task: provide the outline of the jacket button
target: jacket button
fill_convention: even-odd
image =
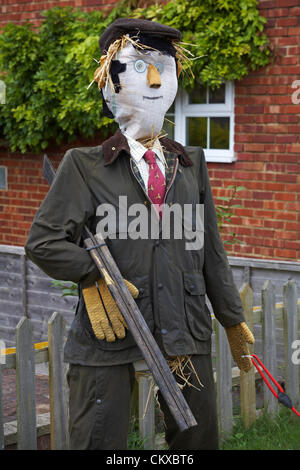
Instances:
[[[159,283],[158,285],[158,289],[161,289],[159,290],[163,289],[163,284]]]
[[[101,399],[97,399],[96,402],[97,404],[101,404],[102,402],[102,400]]]
[[[192,284],[189,286],[191,290],[194,290],[195,286],[195,285]]]
[[[140,288],[139,291],[139,295],[142,295],[144,293],[144,289],[142,288]]]
[[[167,334],[167,330],[166,329],[162,329],[161,332],[163,335]]]
[[[160,243],[157,239],[155,242],[155,246],[158,247],[159,247]]]

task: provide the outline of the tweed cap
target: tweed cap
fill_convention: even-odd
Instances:
[[[127,34],[131,36],[136,36],[138,35],[155,37],[169,41],[175,40],[176,41],[180,41],[182,36],[180,31],[174,28],[153,21],[140,19],[120,18],[111,23],[101,36],[99,40],[99,45],[102,53],[106,53],[110,45],[116,40]]]

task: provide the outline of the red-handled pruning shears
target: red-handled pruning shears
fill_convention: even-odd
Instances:
[[[270,390],[280,403],[286,407],[291,409],[298,417],[300,417],[300,413],[295,409],[289,396],[286,394],[281,386],[274,378],[259,358],[254,354],[247,356],[242,357],[250,357],[252,362],[258,371],[260,375]],[[276,392],[264,374],[265,372],[277,388],[280,391]]]

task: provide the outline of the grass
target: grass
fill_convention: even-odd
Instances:
[[[142,450],[144,445],[144,441],[139,435],[138,431],[131,431],[128,436],[128,450]]]
[[[128,436],[128,450],[143,450],[145,441],[147,439],[142,439],[139,434],[138,426],[137,421],[134,417],[131,421],[130,426],[130,430]],[[156,433],[155,438],[155,449],[163,450],[167,450],[167,448],[166,444],[164,440],[164,433]]]
[[[292,411],[280,406],[280,410],[276,416],[272,417],[263,411],[251,428],[245,429],[240,416],[235,416],[235,425],[233,429],[232,435],[220,443],[220,450],[300,450],[300,418],[295,415]],[[137,420],[132,419],[128,439],[128,450],[142,450],[144,442],[139,436]],[[158,448],[164,449],[164,446],[159,445]]]
[[[263,413],[249,429],[245,430],[239,416],[233,430],[233,434],[221,444],[220,449],[225,450],[300,450],[300,418],[286,408],[282,408],[276,416],[272,419],[267,413]]]
[[[140,437],[138,427],[138,422],[137,418],[133,416],[130,423],[130,428],[128,436],[128,450],[139,450],[143,449],[144,444],[144,440]]]

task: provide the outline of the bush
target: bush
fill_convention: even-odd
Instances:
[[[218,86],[225,80],[240,79],[249,72],[268,63],[270,52],[267,46],[267,39],[263,32],[263,27],[266,20],[259,13],[256,0],[231,1],[227,0],[172,0],[165,5],[156,4],[145,8],[132,9],[131,2],[121,2],[108,14],[98,10],[87,13],[67,7],[57,7],[43,13],[44,19],[38,31],[29,24],[21,25],[9,24],[4,27],[0,39],[0,78],[5,81],[7,90],[6,105],[0,106],[0,133],[8,142],[12,151],[20,150],[24,153],[28,151],[39,152],[47,147],[52,140],[57,143],[70,142],[79,136],[92,139],[99,129],[104,136],[115,128],[113,121],[103,116],[101,99],[96,84],[87,90],[97,65],[93,59],[99,60],[100,53],[98,43],[99,37],[111,22],[120,17],[138,17],[156,20],[177,28],[183,32],[183,42],[191,43],[195,46],[184,46],[191,50],[195,56],[205,56],[192,62],[192,69],[196,78],[212,87]],[[188,73],[182,73],[180,78],[182,87],[192,88],[194,81]]]

